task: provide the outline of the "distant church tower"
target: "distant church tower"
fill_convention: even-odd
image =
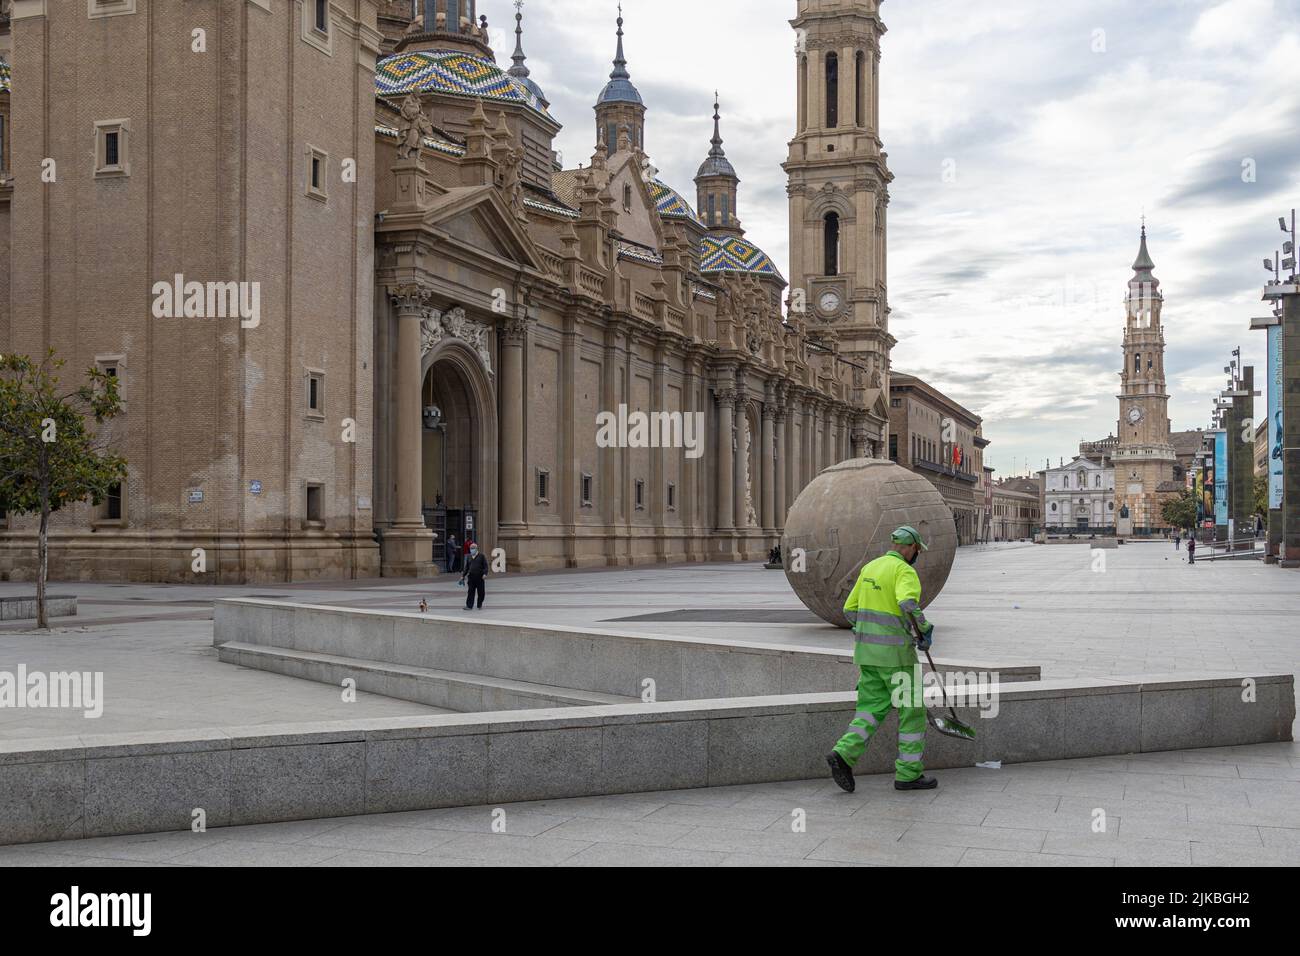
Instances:
[[[1168,399],[1163,361],[1165,344],[1161,316],[1163,297],[1153,272],[1154,264],[1148,252],[1145,228],[1143,223],[1139,253],[1132,267],[1134,274],[1128,283],[1121,381],[1119,400],[1118,442],[1113,459],[1115,470],[1117,528],[1120,533],[1140,533],[1166,527],[1159,508],[1162,497],[1157,494],[1161,482],[1172,482],[1176,457],[1170,438],[1170,424],[1167,411]]]
[[[706,158],[699,168],[694,181],[697,187],[697,211],[711,233],[743,237],[744,233],[739,221],[736,203],[739,179],[733,166],[727,158],[723,149],[720,131],[720,107],[716,91],[713,116],[714,128],[710,149]]]
[[[855,394],[864,411],[857,427],[866,431],[871,455],[883,456],[888,424],[888,356],[895,342],[888,329],[889,312],[886,285],[886,212],[890,174],[879,136],[879,74],[880,40],[886,29],[879,15],[880,0],[798,0],[797,17],[790,22],[797,34],[797,127],[784,167],[788,174],[791,305],[797,315],[801,304],[810,335],[837,341],[842,356],[859,367],[854,372]]]
[[[602,90],[595,105],[597,133],[596,143],[604,143],[609,154],[617,152],[619,131],[626,130],[632,147],[644,149],[644,120],[646,108],[639,92],[631,81],[623,46],[623,19],[620,11],[617,21],[617,43],[616,52],[608,82]]]

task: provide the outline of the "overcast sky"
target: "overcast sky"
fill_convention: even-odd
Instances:
[[[1151,254],[1164,292],[1170,415],[1174,429],[1205,427],[1231,349],[1237,346],[1264,380],[1264,335],[1245,328],[1251,315],[1264,315],[1262,262],[1284,239],[1275,220],[1300,200],[1300,0],[886,0],[881,81],[882,138],[894,176],[889,211],[889,291],[894,369],[922,376],[982,417],[990,444],[984,460],[1005,475],[1073,455],[1080,440],[1103,437],[1115,431],[1125,286],[1137,250],[1140,216],[1146,213]],[[624,0],[625,49],[632,78],[647,104],[646,146],[662,177],[694,203],[693,175],[708,150],[714,87],[722,98],[724,147],[741,177],[739,212],[749,238],[768,252],[788,276],[788,230],[783,161],[794,124],[794,0]],[[595,139],[592,105],[612,66],[616,9],[613,0],[527,0],[524,10],[527,62],[564,128],[557,142],[569,167],[588,160]],[[515,8],[506,0],[479,0],[492,28],[498,61],[509,66]]]

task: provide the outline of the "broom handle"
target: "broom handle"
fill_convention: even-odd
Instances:
[[[946,689],[942,677],[936,669],[928,649],[923,649],[932,673],[934,673],[938,679],[944,706],[952,711],[946,696]],[[914,638],[919,642],[921,639],[919,628],[911,612],[906,612],[906,619],[910,627]]]

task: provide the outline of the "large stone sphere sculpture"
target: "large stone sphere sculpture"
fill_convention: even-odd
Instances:
[[[910,524],[920,532],[929,550],[922,553],[915,566],[922,584],[922,605],[928,605],[943,588],[951,569],[957,544],[953,515],[937,489],[926,479],[888,460],[860,458],[847,460],[822,470],[802,491],[787,514],[781,546],[785,572],[794,591],[809,609],[827,622],[845,628],[850,626],[842,609],[863,565],[891,549],[890,533],[900,525]],[[799,548],[802,552],[803,570],[798,570]]]

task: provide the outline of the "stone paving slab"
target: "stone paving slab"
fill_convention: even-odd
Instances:
[[[407,812],[212,829],[205,833],[171,832],[0,847],[0,866],[141,865],[384,866],[581,865],[708,866],[847,865],[1077,866],[1300,865],[1300,809],[1290,802],[1235,806],[1196,803],[1177,798],[1090,797],[1077,791],[1076,778],[1105,774],[1115,778],[1122,793],[1146,773],[1113,769],[1111,758],[1083,758],[1042,767],[1033,764],[1009,765],[997,771],[974,768],[941,771],[939,790],[914,793],[894,792],[890,775],[860,777],[855,794],[844,794],[826,779]],[[1249,768],[1259,759],[1300,756],[1300,744],[1218,749],[1161,756],[1187,767],[1179,781],[1224,781],[1224,776],[1197,777],[1197,769]],[[1094,833],[1091,823],[1098,808],[1106,813],[1106,831]],[[492,831],[503,820],[506,833]],[[1030,780],[1036,789],[1016,788]]]

